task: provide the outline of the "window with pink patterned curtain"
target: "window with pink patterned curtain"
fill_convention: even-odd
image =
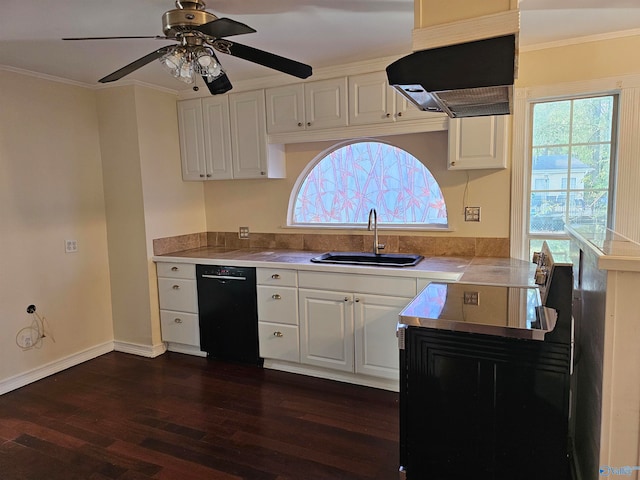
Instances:
[[[376,208],[379,224],[398,225],[423,225],[437,227],[447,227],[447,210],[440,187],[431,173],[422,163],[409,153],[397,147],[385,143],[373,141],[364,141],[341,146],[327,154],[310,170],[300,185],[292,207],[291,224],[298,225],[336,224],[341,225],[367,224],[369,209]]]

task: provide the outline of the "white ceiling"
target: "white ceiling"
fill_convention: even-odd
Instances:
[[[173,0],[58,0],[54,3],[43,0],[0,0],[0,65],[51,75],[93,85],[102,77],[170,42],[150,39],[83,41],[61,41],[62,37],[153,35],[162,35],[161,14],[174,7]],[[232,38],[235,41],[300,61],[315,68],[410,53],[413,22],[413,0],[207,0],[207,9],[220,17],[228,17],[247,24],[256,29],[257,33]],[[537,44],[591,35],[638,29],[636,33],[640,33],[640,0],[520,0],[521,18],[520,49]],[[231,82],[275,74],[273,70],[220,53],[220,60]],[[125,77],[176,90],[190,88],[163,71],[158,62],[154,62]]]

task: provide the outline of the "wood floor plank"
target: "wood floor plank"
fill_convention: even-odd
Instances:
[[[398,394],[366,387],[168,352],[154,359],[112,352],[0,397],[0,480],[106,480],[169,480],[384,480],[397,478],[398,454]]]

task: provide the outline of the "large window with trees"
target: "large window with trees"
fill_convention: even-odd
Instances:
[[[358,141],[338,145],[318,157],[301,175],[292,194],[289,210],[289,224],[296,226],[366,226],[370,209],[375,208],[379,225],[395,227],[416,227],[447,228],[447,212],[442,191],[430,171],[416,158],[408,152],[395,146],[378,141]]]
[[[531,153],[529,223],[529,251],[537,251],[544,240],[549,241],[555,251],[568,251],[568,240],[564,232],[564,224],[589,224],[604,228],[610,226],[613,192],[614,139],[616,122],[617,96],[613,95],[600,96],[533,103],[532,111]]]

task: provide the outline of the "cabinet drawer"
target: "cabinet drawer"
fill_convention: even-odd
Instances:
[[[260,356],[263,358],[276,359],[294,362],[299,362],[299,352],[298,329],[296,326],[277,324],[265,322],[259,322],[258,326],[259,334],[259,342]]]
[[[197,314],[188,313],[165,310],[161,310],[160,314],[162,334],[162,340],[168,342],[172,342],[195,346],[199,347],[200,343],[199,328],[199,320]]]
[[[257,294],[258,316],[260,321],[265,321],[275,323],[281,323],[294,325],[298,325],[297,290],[295,287],[277,287],[257,285]]]
[[[197,289],[196,280],[179,279],[171,278],[158,278],[159,304],[161,310],[169,310],[193,313],[198,313]]]
[[[173,263],[165,262],[157,263],[157,276],[160,277],[182,278],[189,279],[195,279],[195,264]]]
[[[365,275],[301,271],[299,274],[299,286],[302,288],[307,288],[348,292],[369,293],[389,296],[408,297],[414,297],[416,294],[416,278],[410,277],[398,277]]]
[[[297,286],[297,270],[261,268],[258,268],[256,272],[257,284],[260,285],[277,285],[293,287]]]

